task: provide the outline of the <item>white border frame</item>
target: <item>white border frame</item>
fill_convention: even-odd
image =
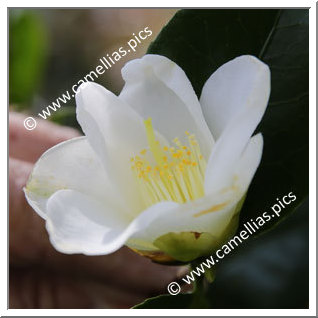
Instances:
[[[205,316],[209,315],[220,316],[316,316],[316,1],[292,1],[280,0],[240,1],[216,0],[212,2],[197,0],[193,2],[187,0],[181,1],[162,0],[156,3],[143,1],[130,2],[126,1],[121,2],[121,7],[142,7],[146,8],[150,5],[156,5],[162,8],[182,8],[199,7],[208,8],[212,5],[216,8],[232,7],[237,8],[252,7],[259,8],[282,7],[287,8],[296,7],[310,7],[309,14],[310,24],[309,42],[310,76],[310,152],[310,191],[309,202],[310,212],[309,235],[309,288],[310,292],[309,303],[309,309],[243,309],[230,310],[226,309],[177,309],[173,310],[163,309],[146,309],[139,310],[119,309],[7,309],[8,289],[7,290],[8,257],[7,243],[8,237],[7,220],[8,198],[8,179],[7,158],[1,157],[1,166],[2,176],[7,176],[7,178],[2,177],[1,188],[1,201],[3,205],[0,224],[1,248],[1,265],[0,306],[0,314],[8,316],[41,316],[45,315],[84,316],[106,316],[110,315],[117,316],[123,315],[128,316],[162,316],[173,314],[177,316]],[[8,69],[8,49],[4,47],[8,40],[7,29],[7,7],[25,7],[26,2],[19,0],[11,0],[2,5],[0,14],[2,50],[0,52],[1,69],[7,71],[2,73],[2,81],[7,85],[1,85],[2,107],[0,107],[0,135],[3,141],[2,148],[6,142],[8,150],[8,139],[4,140],[8,130],[7,121],[8,117],[6,105],[8,105],[8,95],[7,91],[8,83],[7,75]],[[77,7],[90,8],[85,1],[58,0],[45,2],[37,0],[30,0],[27,7]],[[93,7],[104,7],[106,1],[100,0],[92,0],[88,3]],[[118,1],[111,0],[107,1],[107,7],[118,7]]]

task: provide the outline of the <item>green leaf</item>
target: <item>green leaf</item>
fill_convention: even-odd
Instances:
[[[9,47],[9,99],[10,103],[17,103],[20,108],[27,107],[34,94],[39,87],[43,74],[43,70],[47,55],[47,36],[45,26],[43,22],[32,10],[10,9],[9,14],[9,36],[10,40]]]
[[[239,55],[250,54],[258,57],[270,66],[271,72],[271,95],[267,111],[257,130],[263,133],[264,139],[264,149],[262,161],[252,183],[242,210],[240,222],[241,226],[247,221],[260,215],[265,211],[270,212],[270,207],[276,202],[276,198],[280,198],[292,191],[297,197],[297,201],[287,206],[281,213],[281,217],[273,219],[261,228],[259,233],[276,224],[296,208],[308,194],[308,156],[309,152],[308,119],[308,10],[301,9],[275,10],[258,9],[254,10],[246,9],[241,10],[235,9],[227,10],[216,9],[212,10],[180,10],[161,32],[149,48],[148,53],[164,55],[177,63],[187,74],[198,96],[205,82],[214,71],[223,64]]]
[[[247,240],[240,248],[235,250],[220,262],[215,281],[209,286],[208,297],[211,308],[233,309],[254,308],[261,308],[265,309],[278,308],[282,309],[291,308],[308,308],[309,302],[309,251],[308,247],[309,215],[308,198],[291,216],[272,230],[265,233],[255,240]]]

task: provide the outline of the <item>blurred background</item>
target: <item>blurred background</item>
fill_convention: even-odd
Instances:
[[[96,81],[115,93],[119,93],[123,85],[120,71],[124,64],[130,60],[144,55],[149,45],[155,38],[164,25],[169,21],[177,10],[171,9],[9,9],[9,70],[9,97],[11,109],[27,111],[32,114],[36,114],[51,103],[80,79],[95,68],[100,63],[99,59],[125,45],[133,37],[133,33],[137,33],[147,27],[152,31],[152,35],[140,43],[134,52],[129,53],[103,74]],[[73,99],[52,116],[53,121],[78,127],[74,116],[75,100]]]

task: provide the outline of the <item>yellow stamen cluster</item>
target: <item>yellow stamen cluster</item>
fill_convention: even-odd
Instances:
[[[194,135],[186,132],[189,146],[184,146],[178,138],[173,139],[174,147],[161,146],[158,140],[156,140],[152,125],[151,118],[144,121],[148,141],[149,149],[144,149],[140,151],[140,155],[131,158],[132,169],[138,181],[142,197],[147,207],[161,201],[173,201],[181,203],[199,198],[204,195],[204,176],[206,165],[205,159],[201,153],[199,145]],[[154,164],[149,163],[154,161]]]

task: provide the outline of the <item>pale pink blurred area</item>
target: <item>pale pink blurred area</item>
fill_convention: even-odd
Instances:
[[[70,127],[56,125],[47,120],[40,119],[36,118],[37,125],[35,129],[31,130],[27,130],[24,126],[24,120],[29,116],[23,113],[9,112],[9,156],[11,157],[29,162],[35,162],[46,150],[63,141],[80,136],[80,134],[77,130]]]

